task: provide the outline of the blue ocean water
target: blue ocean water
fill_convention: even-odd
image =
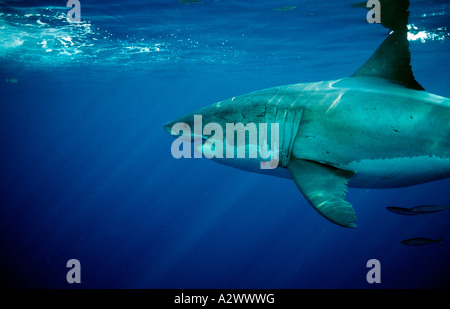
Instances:
[[[227,0],[177,1],[81,1],[81,22],[67,22],[66,1],[22,1],[0,0],[0,236],[1,240],[0,283],[4,287],[51,288],[441,288],[450,286],[450,211],[422,216],[401,216],[388,212],[384,207],[393,205],[407,207],[427,204],[450,205],[449,179],[406,188],[383,190],[349,189],[348,198],[356,209],[358,229],[347,229],[334,225],[319,215],[306,201],[291,180],[249,173],[218,164],[206,159],[174,159],[170,151],[173,140],[162,127],[165,123],[209,104],[241,94],[277,85],[335,79],[351,75],[373,52],[389,33],[383,26],[366,22],[366,10],[350,6],[356,1],[269,0],[247,1]],[[418,82],[429,92],[450,98],[450,46],[449,1],[411,0],[409,34],[413,71]],[[414,237],[444,238],[442,244],[407,248],[400,240]],[[66,262],[77,258],[81,264],[81,284],[68,284]],[[381,266],[381,284],[369,284],[366,279],[369,259],[379,259]],[[273,10],[282,7],[292,7],[287,10]]]

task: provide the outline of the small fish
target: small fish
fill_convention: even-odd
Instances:
[[[418,238],[414,238],[401,241],[402,244],[409,246],[418,246],[430,244],[435,243],[441,244],[443,238],[438,239],[440,240],[435,240],[427,238],[420,237]]]
[[[412,212],[411,209],[404,208],[400,207],[386,207],[386,209],[394,213],[400,214],[403,215],[418,215],[418,213]]]
[[[180,0],[179,2],[184,5],[195,4],[200,4],[203,2],[199,0]]]
[[[424,206],[419,206],[411,208],[410,210],[415,213],[421,214],[425,214],[437,212],[444,210],[450,209],[450,207],[448,206],[429,205],[422,205]]]
[[[393,207],[386,207],[386,209],[390,211],[398,214],[407,215],[416,215],[433,213],[448,209],[450,209],[450,207],[448,206],[428,205],[422,205],[424,206],[419,206],[411,208]]]
[[[9,78],[11,79],[6,79],[7,84],[8,82],[11,83],[15,84],[18,83],[18,79],[16,78]]]
[[[283,11],[292,10],[298,8],[295,6],[285,6],[287,7],[283,7],[272,9],[275,11]]]

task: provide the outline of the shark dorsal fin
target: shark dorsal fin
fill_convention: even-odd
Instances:
[[[373,77],[382,78],[394,83],[400,84],[408,88],[419,90],[425,90],[415,79],[410,64],[410,58],[409,43],[406,37],[406,32],[402,31],[393,31],[378,48],[371,57],[367,60],[365,64],[358,69],[351,77]]]
[[[415,80],[410,63],[411,59],[409,47],[409,43],[407,39],[407,26],[409,14],[408,8],[409,6],[409,0],[399,0],[395,1],[389,0],[380,0],[381,4],[381,24],[385,27],[391,30],[390,34],[367,61],[364,65],[359,68],[351,77],[373,77],[385,79],[393,83],[399,84],[411,89],[420,90],[425,89]]]

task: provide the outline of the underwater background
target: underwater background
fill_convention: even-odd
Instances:
[[[81,1],[81,22],[68,22],[66,1],[22,1],[0,0],[0,285],[6,288],[374,288],[450,288],[450,211],[420,216],[403,216],[386,211],[387,206],[410,207],[431,204],[450,206],[450,179],[407,188],[383,190],[349,189],[348,198],[356,209],[358,229],[346,229],[331,223],[318,214],[306,201],[291,180],[250,173],[215,163],[207,159],[173,159],[170,149],[174,139],[162,128],[165,123],[206,105],[245,93],[278,85],[336,79],[349,76],[365,62],[390,32],[380,25],[366,23],[366,9],[352,7],[356,0],[334,1],[267,0],[249,1],[226,0],[178,1]],[[409,36],[413,71],[418,82],[429,92],[450,98],[450,1],[410,1]],[[66,262],[77,258],[81,264],[81,284],[68,284]],[[369,259],[379,259],[381,266],[381,283],[369,284],[366,279]],[[414,237],[443,238],[442,243],[415,247],[403,246],[400,241]]]

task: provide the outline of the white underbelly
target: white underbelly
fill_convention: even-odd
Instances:
[[[353,171],[356,173],[349,183],[349,187],[378,188],[387,188],[409,186],[445,178],[450,177],[450,158],[444,158],[436,156],[419,156],[415,157],[405,157],[381,159],[365,159],[351,162],[346,166],[338,166],[343,169]]]

